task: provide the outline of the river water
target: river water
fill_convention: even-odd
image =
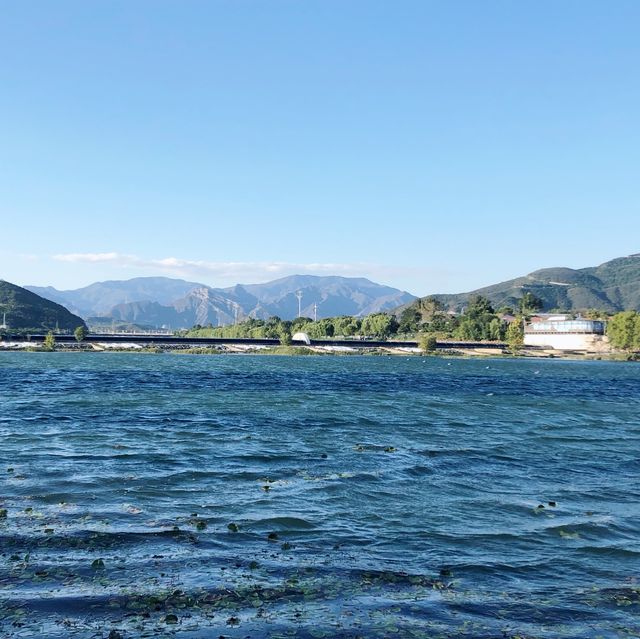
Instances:
[[[602,638],[640,636],[640,366],[627,363],[338,356],[317,357],[156,355],[150,354],[0,353],[0,637],[252,637],[337,637]]]

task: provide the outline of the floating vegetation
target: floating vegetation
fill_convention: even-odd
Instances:
[[[580,537],[579,533],[578,532],[574,532],[563,530],[565,529],[560,529],[559,532],[560,537],[567,539],[579,539]]]
[[[633,587],[629,587],[602,589],[601,593],[604,597],[610,600],[618,606],[633,606],[640,605],[640,586]]]
[[[352,448],[357,452],[379,452],[392,453],[397,452],[398,449],[396,447],[389,445],[383,445],[361,444],[357,444]]]
[[[195,530],[202,531],[208,528],[208,523],[205,519],[198,517],[198,513],[192,513],[190,517],[187,521],[188,524],[196,528]]]

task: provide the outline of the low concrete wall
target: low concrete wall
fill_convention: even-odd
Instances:
[[[608,337],[602,335],[592,334],[562,333],[547,333],[541,334],[529,333],[525,333],[524,340],[525,346],[538,346],[556,350],[563,350],[580,351],[601,353],[610,351],[610,349]]]

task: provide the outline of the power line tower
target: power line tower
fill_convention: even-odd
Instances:
[[[301,316],[301,303],[303,295],[302,291],[298,290],[296,293],[296,296],[298,300],[298,318],[302,317]]]

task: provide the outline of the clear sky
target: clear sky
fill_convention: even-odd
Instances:
[[[162,274],[218,285],[264,281],[293,272],[366,276],[419,294],[468,290],[548,266],[584,267],[640,250],[640,1],[603,1],[351,0],[22,0],[0,4],[0,277],[18,283],[73,288],[98,280]]]

